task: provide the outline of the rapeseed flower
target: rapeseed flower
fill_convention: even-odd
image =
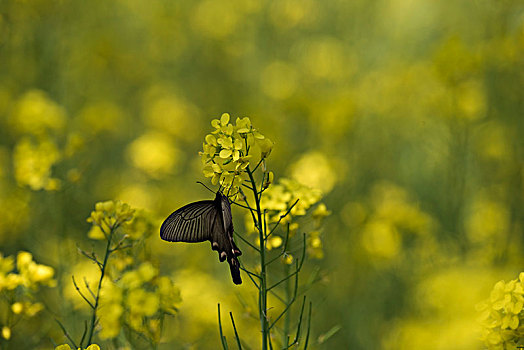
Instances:
[[[92,211],[90,216],[87,220],[87,222],[92,223],[100,228],[105,234],[109,233],[110,229],[115,228],[124,223],[133,219],[134,210],[129,205],[120,201],[116,201],[108,200],[110,201],[96,203],[95,207],[95,211]]]
[[[505,349],[514,346],[524,339],[524,317],[521,312],[524,308],[524,272],[520,272],[518,279],[512,280],[508,282],[500,281],[496,283],[488,299],[477,305],[477,309],[480,313],[479,320],[483,328],[481,337],[488,349]]]
[[[13,156],[15,179],[20,186],[27,186],[35,191],[43,189],[49,191],[60,189],[60,180],[52,177],[52,168],[59,160],[61,156],[57,147],[51,139],[42,139],[36,143],[28,137],[24,137],[16,144]]]
[[[57,285],[54,279],[54,269],[48,266],[36,263],[33,259],[32,253],[22,251],[18,253],[16,259],[11,256],[5,257],[0,252],[0,291],[3,297],[0,303],[0,308],[5,311],[6,315],[17,315],[16,319],[10,316],[6,320],[6,324],[1,325],[1,336],[8,341],[11,338],[14,325],[23,317],[31,318],[45,308],[43,304],[35,301],[35,296],[41,286],[48,286],[53,287]]]
[[[280,222],[289,224],[289,233],[292,237],[299,228],[298,218],[304,216],[311,207],[317,205],[313,211],[312,216],[314,220],[314,230],[308,233],[306,242],[308,255],[318,259],[323,258],[322,242],[320,229],[324,218],[332,213],[327,210],[326,205],[320,202],[322,195],[320,191],[303,185],[296,181],[284,178],[277,183],[267,187],[261,198],[261,210],[267,212],[270,223]],[[267,241],[266,248],[271,249],[279,247],[282,243],[282,238],[277,236],[272,236]],[[289,256],[284,258],[284,262],[289,264],[293,261],[293,257]],[[273,182],[273,176],[269,172],[268,181]],[[253,232],[255,228],[251,223],[250,227]],[[251,220],[249,215],[246,220]]]
[[[165,276],[158,276],[158,270],[151,263],[146,261],[136,268],[127,271],[116,282],[108,281],[102,288],[100,322],[102,329],[99,336],[103,339],[115,338],[120,333],[121,327],[125,324],[131,327],[134,331],[147,334],[156,339],[155,322],[151,322],[159,319],[165,314],[174,314],[176,307],[181,301],[179,289],[175,286],[170,278]]]
[[[252,160],[260,161],[266,158],[270,153],[273,146],[273,142],[260,133],[253,127],[249,118],[237,118],[235,124],[230,123],[231,116],[227,113],[223,113],[220,119],[214,119],[211,123],[214,129],[210,134],[206,135],[203,147],[203,151],[199,152],[202,162],[204,166],[203,171],[204,176],[210,178],[213,184],[220,184],[223,188],[228,188],[228,192],[235,197],[238,193],[243,180],[247,179],[246,169]],[[254,152],[258,157],[253,157]]]
[[[68,345],[70,344],[62,344],[55,347],[55,350],[74,350]],[[85,348],[85,350],[99,350],[101,349],[99,345],[95,344],[92,344]],[[78,350],[83,350],[79,348],[78,348]]]
[[[143,252],[143,244],[139,244],[150,235],[155,228],[155,224],[151,215],[142,210],[134,210],[127,204],[120,201],[108,201],[96,203],[95,209],[87,220],[94,225],[87,235],[94,239],[104,239],[108,241],[108,246],[104,260],[104,269],[105,275],[100,285],[99,311],[94,310],[99,319],[100,328],[99,335],[101,339],[110,339],[118,337],[124,326],[144,336],[154,343],[159,343],[161,328],[161,319],[167,314],[174,314],[177,305],[180,301],[180,295],[178,289],[168,277],[160,276],[158,270],[149,259],[149,255]],[[91,257],[84,251],[85,256]],[[98,265],[103,264],[97,260]]]

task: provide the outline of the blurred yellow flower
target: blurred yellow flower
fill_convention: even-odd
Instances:
[[[400,237],[396,229],[388,221],[380,220],[376,220],[366,224],[362,233],[362,242],[363,246],[368,253],[377,257],[389,259],[394,258],[399,252],[401,245]]]
[[[156,228],[157,224],[151,213],[147,212],[142,209],[140,209],[135,211],[133,218],[131,220],[124,223],[124,229],[129,238],[133,240],[137,240],[149,237],[153,232]]]
[[[308,186],[322,190],[322,192],[327,193],[331,191],[337,180],[337,175],[330,161],[322,152],[316,151],[311,151],[303,155],[295,162],[290,167],[291,178],[303,184],[308,184]]]
[[[281,246],[283,242],[282,238],[274,235],[268,239],[266,243],[266,246],[267,250],[272,250],[273,248],[277,248]],[[258,240],[257,243],[260,243]]]
[[[126,305],[130,313],[141,316],[151,316],[156,313],[159,307],[159,299],[157,294],[140,289],[132,289],[129,293],[126,299]]]
[[[60,158],[60,154],[55,144],[50,139],[45,139],[36,144],[29,138],[25,137],[18,142],[15,148],[13,157],[15,177],[19,185],[24,186],[28,186],[34,191],[43,189],[51,191],[60,189],[60,180],[51,177],[51,168]]]
[[[55,350],[74,350],[68,345],[70,344],[62,344],[55,347]],[[83,350],[100,350],[101,348],[96,344],[92,344]],[[81,350],[79,347],[78,350]]]
[[[100,320],[101,329],[99,334],[102,339],[114,338],[119,335],[122,324],[120,319],[124,312],[124,308],[122,305],[123,293],[122,289],[115,284],[108,280],[102,287],[100,299],[100,312],[98,313]]]
[[[11,329],[9,327],[5,326],[3,326],[1,332],[3,338],[7,340],[9,340],[11,337]]]
[[[14,314],[20,314],[23,310],[23,304],[19,302],[16,302],[12,304],[11,309]]]
[[[29,288],[37,289],[38,284],[45,285],[53,287],[56,286],[56,282],[53,278],[54,274],[54,269],[48,266],[38,264],[33,261],[32,254],[25,252],[19,252],[17,256],[17,269],[19,273],[20,278],[19,283],[20,283]]]
[[[89,291],[85,285],[84,280],[89,285],[91,289],[95,288],[100,277],[98,266],[91,261],[86,261],[82,260],[78,263],[71,265],[69,273],[63,275],[60,285],[62,288],[62,292],[65,299],[72,304],[75,310],[82,309],[87,310],[89,307],[77,292],[72,282],[71,276],[74,275],[78,286],[81,292],[85,295],[89,295]],[[103,284],[106,285],[107,280],[104,280]],[[104,288],[102,290],[103,293]]]
[[[160,297],[160,308],[165,312],[172,314],[176,311],[178,306],[182,300],[180,294],[180,290],[176,287],[171,279],[165,276],[160,276],[157,281],[158,286],[158,290]]]
[[[143,171],[152,177],[159,178],[177,171],[183,156],[182,152],[178,150],[173,142],[171,137],[164,133],[156,132],[147,132],[138,138],[129,145],[127,149],[127,154],[133,165],[137,168]]]
[[[30,90],[23,95],[17,102],[11,115],[9,120],[14,130],[21,134],[30,134],[40,136],[52,131],[61,131],[65,128],[66,117],[63,108],[54,102],[42,90]]]

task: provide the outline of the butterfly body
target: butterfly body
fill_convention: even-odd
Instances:
[[[160,235],[163,240],[174,242],[197,242],[210,241],[212,250],[217,250],[221,262],[226,260],[229,264],[234,284],[241,284],[240,269],[240,265],[237,256],[240,256],[242,253],[233,241],[233,224],[230,204],[228,198],[218,191],[214,200],[207,200],[190,203],[173,212],[163,223],[160,230]]]

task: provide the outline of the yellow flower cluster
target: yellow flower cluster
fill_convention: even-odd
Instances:
[[[14,131],[21,136],[14,149],[13,160],[14,173],[17,183],[22,186],[28,186],[33,190],[46,190],[51,191],[60,189],[60,180],[51,176],[53,166],[62,158],[55,141],[55,133],[63,131],[66,119],[63,109],[39,90],[31,90],[25,94],[17,101],[9,118],[9,124]]]
[[[219,183],[222,187],[229,188],[230,193],[236,194],[240,185],[245,178],[245,170],[250,163],[251,158],[257,160],[264,159],[270,154],[273,146],[273,142],[257,131],[252,125],[248,117],[236,119],[236,125],[230,124],[230,115],[224,112],[220,119],[214,119],[211,123],[215,130],[206,136],[203,146],[203,151],[199,152],[204,166],[203,172],[205,177],[210,177],[213,184]]]
[[[28,186],[33,190],[58,190],[60,187],[60,180],[51,177],[51,168],[60,158],[60,154],[55,144],[50,139],[45,139],[35,144],[30,138],[22,138],[15,147],[13,156],[14,164],[14,173],[17,183],[22,186]]]
[[[4,289],[11,290],[21,286],[34,290],[37,290],[40,285],[44,285],[52,287],[56,286],[56,282],[53,278],[54,274],[54,269],[48,266],[39,264],[33,261],[32,255],[28,252],[22,252],[24,251],[18,253],[16,260],[16,268],[19,273],[11,272],[14,267],[14,257],[3,257],[0,253],[0,292]]]
[[[21,134],[41,135],[63,130],[66,122],[66,116],[63,108],[49,98],[43,91],[37,90],[30,90],[20,97],[16,103],[10,116],[9,123],[12,129]]]
[[[114,202],[110,201],[117,207],[123,208],[120,214],[114,213],[113,218],[108,220],[109,223],[99,220],[97,220],[103,224],[98,225],[98,224],[93,225],[88,233],[89,238],[97,240],[102,240],[106,238],[104,232],[108,233],[111,223],[115,223],[118,221],[121,225],[127,237],[132,240],[136,241],[150,236],[155,228],[156,224],[151,214],[142,209],[136,210],[132,209],[126,204],[119,201]],[[112,214],[107,212],[105,213],[102,209],[102,215],[108,215],[111,217]],[[92,219],[91,222],[96,223],[91,217],[87,220]],[[115,215],[121,215],[118,220]],[[106,231],[102,232],[102,227]],[[131,215],[130,219],[127,215]],[[94,214],[98,217],[99,214]],[[96,213],[96,206],[94,213]]]
[[[43,309],[43,304],[34,301],[33,294],[38,291],[39,287],[43,285],[52,287],[56,286],[56,282],[53,278],[54,274],[54,269],[48,266],[35,263],[30,253],[21,251],[17,254],[15,271],[15,259],[11,256],[5,257],[0,252],[0,291],[2,294],[4,302],[0,304],[0,309],[1,313],[21,317],[32,317]],[[1,334],[4,339],[9,339],[11,336],[11,327],[16,323],[14,317],[8,317],[8,324],[2,326]],[[17,287],[24,288],[22,293],[17,292]]]
[[[306,186],[294,180],[284,178],[279,180],[279,183],[271,186],[266,190],[261,198],[261,206],[262,210],[266,210],[271,213],[269,222],[275,222],[279,220],[281,216],[285,214],[294,203],[298,200],[296,204],[291,210],[289,214],[281,221],[285,223],[293,221],[293,217],[304,216],[309,208],[319,202],[322,196],[320,191]],[[316,211],[316,217],[319,218],[330,214],[324,205],[320,210]]]
[[[516,344],[521,344],[520,341],[524,340],[524,316],[522,312],[524,307],[524,272],[521,272],[518,279],[512,280],[508,282],[500,281],[496,283],[488,299],[477,305],[477,309],[481,313],[479,319],[483,327],[482,338],[488,348],[500,350],[514,348]]]
[[[128,204],[117,200],[117,201],[110,200],[108,201],[96,203],[94,212],[92,211],[90,216],[87,220],[87,222],[92,223],[96,229],[93,228],[88,234],[89,238],[100,239],[100,233],[107,235],[111,230],[133,219],[134,211]]]
[[[156,342],[160,339],[160,319],[165,314],[174,314],[177,306],[181,301],[179,289],[173,283],[171,279],[165,276],[159,276],[158,271],[150,262],[144,262],[136,269],[125,272],[117,282],[106,281],[102,289],[100,309],[100,322],[101,326],[100,337],[104,339],[113,338],[119,335],[122,324],[126,324],[133,330],[147,336]]]
[[[55,350],[74,350],[67,344],[62,344],[55,347]],[[84,350],[100,350],[100,346],[99,346],[96,344],[91,344]],[[78,348],[78,350],[83,350],[80,348]]]
[[[322,196],[320,191],[303,185],[296,181],[283,178],[278,183],[271,186],[264,192],[261,198],[261,209],[268,212],[269,216],[269,222],[275,222],[279,221],[290,224],[290,233],[293,234],[298,230],[298,224],[295,219],[298,217],[306,215],[307,210],[319,202]],[[307,240],[307,249],[310,256],[316,258],[322,258],[323,254],[320,228],[325,217],[332,214],[322,202],[313,210],[312,215],[314,222],[314,230],[308,233]],[[267,243],[267,249],[276,248],[282,244],[282,238],[273,234]],[[288,215],[282,219],[280,218],[289,211]],[[288,257],[287,260],[289,263],[293,259]],[[294,203],[295,205],[291,208]]]

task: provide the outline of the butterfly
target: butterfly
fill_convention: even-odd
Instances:
[[[241,255],[242,253],[233,241],[233,226],[230,202],[227,197],[217,190],[215,199],[193,202],[182,207],[170,214],[160,227],[160,237],[164,240],[172,242],[197,242],[210,241],[212,250],[216,250],[219,255],[219,259],[222,263],[226,258],[229,265],[234,284],[241,284],[242,282],[240,275],[240,265],[237,257]]]

